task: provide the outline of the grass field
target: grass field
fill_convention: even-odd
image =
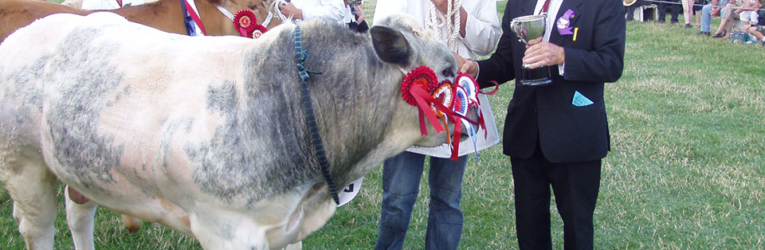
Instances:
[[[724,40],[697,36],[698,29],[682,29],[680,25],[630,22],[627,26],[627,39],[624,76],[617,82],[606,84],[606,96],[613,150],[604,161],[600,196],[595,217],[595,249],[765,249],[765,124],[765,47],[750,45],[734,45]],[[516,249],[513,186],[508,157],[502,155],[500,145],[481,152],[481,163],[471,159],[465,176],[462,207],[466,215],[461,245],[461,249]],[[377,236],[381,196],[381,167],[366,176],[363,190],[353,202],[339,209],[334,217],[321,229],[306,239],[303,245],[305,249],[371,249]],[[139,233],[131,234],[122,229],[118,215],[100,208],[96,220],[96,243],[98,249],[200,249],[196,241],[161,226],[146,224]],[[4,189],[0,194],[0,249],[21,249],[24,245],[11,215],[12,203]],[[416,203],[405,249],[423,249],[427,216],[427,178],[422,179],[420,200]],[[490,97],[499,128],[503,126],[505,109],[513,90],[512,84],[504,84],[496,95]],[[57,221],[56,249],[73,249],[61,202]],[[553,221],[553,240],[555,249],[562,249],[562,224],[555,213]],[[367,14],[371,20],[374,1],[366,1]],[[500,2],[500,11],[506,2]]]

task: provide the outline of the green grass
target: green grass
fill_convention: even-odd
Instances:
[[[595,216],[595,249],[765,249],[765,83],[765,47],[749,45],[734,45],[725,40],[697,36],[698,29],[682,29],[680,25],[630,22],[628,26],[624,76],[617,82],[606,84],[606,96],[613,149],[604,161],[600,196]],[[481,152],[481,163],[470,160],[465,176],[462,207],[466,215],[461,245],[461,249],[516,249],[513,189],[509,160],[497,146]],[[303,242],[306,249],[368,249],[373,247],[377,235],[381,198],[381,167],[366,175],[363,189],[353,202],[339,209],[326,225]],[[134,234],[125,231],[119,221],[119,215],[99,208],[96,221],[96,243],[98,249],[200,249],[196,241],[161,226],[144,225],[144,229]],[[427,216],[427,178],[422,179],[420,192],[405,245],[405,249],[423,249]],[[23,244],[11,215],[12,207],[7,192],[0,190],[0,249],[21,249]],[[513,86],[506,83],[491,100],[499,128],[503,126],[505,108],[511,97]],[[63,208],[59,208],[55,249],[72,249],[72,242],[64,218]],[[562,249],[562,223],[555,212],[552,222],[555,249]],[[375,1],[366,1],[366,8],[373,9]],[[500,2],[500,15],[506,2]]]

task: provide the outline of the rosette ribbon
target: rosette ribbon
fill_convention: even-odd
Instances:
[[[251,38],[257,38],[267,31],[265,27],[257,23],[257,19],[255,15],[251,10],[243,9],[236,14],[233,21],[235,28],[239,32],[241,36]]]
[[[474,139],[475,131],[470,124],[478,124],[478,122],[472,121],[467,118],[468,107],[472,105],[478,106],[477,95],[477,86],[474,80],[468,76],[468,81],[464,81],[465,86],[445,81],[439,85],[435,74],[432,69],[424,66],[420,66],[404,76],[404,80],[401,85],[402,98],[411,105],[418,107],[420,130],[423,135],[427,135],[427,130],[425,122],[426,116],[438,134],[443,132],[448,126],[442,126],[438,119],[441,118],[446,125],[447,121],[451,121],[455,126],[453,138],[450,143],[452,148],[452,152],[451,159],[456,160],[458,159],[460,137],[463,123],[471,129],[470,134]],[[466,88],[469,88],[471,95],[467,94]],[[458,75],[458,80],[461,79]]]
[[[422,135],[427,135],[427,131],[424,118],[425,115],[434,127],[437,133],[442,133],[444,129],[437,120],[435,114],[431,109],[429,103],[434,103],[435,98],[431,97],[431,92],[435,89],[438,83],[437,78],[433,70],[425,66],[421,66],[414,69],[409,73],[404,76],[404,79],[401,85],[401,91],[403,99],[409,104],[418,107],[420,127]]]

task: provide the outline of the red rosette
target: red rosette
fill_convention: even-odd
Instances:
[[[255,24],[255,29],[250,36],[250,37],[254,38],[258,38],[268,30],[263,26],[260,24]]]
[[[255,15],[252,11],[245,9],[240,11],[235,15],[233,23],[234,23],[235,29],[239,31],[241,36],[251,38],[256,38],[258,37],[267,31],[265,27],[257,23],[257,19]]]
[[[249,32],[254,31],[254,26],[252,25],[257,23],[257,20],[255,15],[252,11],[245,9],[243,9],[236,14],[234,18],[234,25],[237,30],[243,28],[249,31]]]
[[[411,71],[411,72],[404,76],[404,79],[401,85],[401,91],[403,99],[409,104],[414,106],[418,105],[411,91],[413,86],[419,86],[428,93],[432,93],[438,85],[437,77],[434,71],[426,66],[419,66]]]

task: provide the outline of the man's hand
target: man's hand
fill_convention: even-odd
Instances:
[[[478,65],[475,61],[471,60],[467,60],[463,58],[457,54],[453,52],[458,65],[458,68],[460,72],[467,74],[476,79],[479,69]]]
[[[565,61],[565,52],[564,48],[548,42],[542,42],[541,39],[533,39],[526,47],[525,55],[523,58],[523,64],[527,67],[532,69],[544,66],[562,65]]]
[[[364,21],[365,17],[365,15],[362,9],[361,4],[355,4],[354,7],[354,12],[357,17],[357,21],[356,19],[357,24],[359,24]]]
[[[297,8],[290,2],[287,2],[289,3],[283,5],[279,5],[280,10],[284,15],[288,17],[292,16],[293,19],[301,19],[302,21],[303,17],[302,10]]]
[[[713,10],[711,12],[711,17],[718,17],[721,10],[721,8],[713,8]]]

